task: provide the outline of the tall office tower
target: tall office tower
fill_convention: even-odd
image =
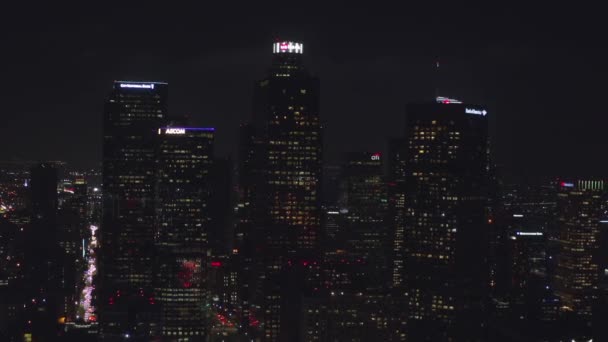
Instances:
[[[595,256],[598,252],[598,241],[600,237],[600,227],[606,205],[606,190],[604,180],[579,180],[575,182],[564,181],[559,183],[558,204],[560,239],[560,250],[555,281],[556,291],[561,300],[562,308],[566,313],[570,312],[582,322],[587,324],[591,319],[594,302],[597,297],[598,281],[598,265]],[[578,336],[591,338],[586,331],[580,331],[585,336]]]
[[[347,154],[342,181],[344,182],[341,207],[348,209],[347,222],[346,251],[352,265],[352,291],[376,291],[384,288],[390,279],[387,275],[388,261],[388,231],[384,222],[387,206],[386,185],[384,180],[383,159],[381,153],[354,152]]]
[[[101,336],[107,339],[136,336],[146,338],[154,327],[152,314],[153,306],[148,299],[152,294],[152,265],[154,258],[155,180],[155,151],[158,128],[163,126],[167,115],[168,84],[156,82],[127,82],[117,81],[106,102],[103,124],[103,209],[101,231],[101,244],[99,270],[100,274],[97,292]]]
[[[405,187],[407,140],[402,138],[389,140],[388,163],[388,203],[387,224],[389,231],[389,235],[392,239],[392,253],[390,259],[392,264],[391,275],[392,278],[390,282],[393,288],[398,289],[402,289],[404,276],[404,257],[403,253],[404,249],[405,215]],[[397,291],[396,295],[402,295],[404,291]]]
[[[61,197],[58,219],[58,240],[60,245],[71,258],[76,261],[83,252],[83,247],[82,240],[86,234],[88,218],[87,215],[87,185],[83,173],[70,172],[69,178],[65,180],[59,189]]]
[[[300,317],[303,297],[309,290],[314,291],[311,278],[318,277],[317,251],[320,224],[321,156],[322,151],[321,126],[319,115],[319,80],[308,73],[302,64],[303,44],[290,42],[278,42],[273,45],[273,63],[266,78],[255,84],[253,116],[255,129],[262,144],[261,151],[256,157],[256,163],[262,172],[255,204],[255,246],[259,264],[260,295],[259,302],[264,341],[297,341],[301,339]]]
[[[553,291],[547,273],[547,257],[546,253],[547,237],[541,228],[535,225],[522,214],[514,214],[513,219],[510,223],[506,250],[509,263],[508,276],[509,274],[508,294],[507,298],[510,308],[509,326],[515,331],[519,331],[520,336],[535,339],[541,339],[548,332],[543,330],[543,322],[555,321],[557,317],[558,303],[553,295]]]
[[[213,150],[214,128],[176,127],[163,127],[158,129],[159,138],[157,175],[157,209],[155,241],[157,254],[155,262],[155,276],[154,284],[156,297],[146,298],[152,303],[156,302],[160,307],[160,317],[161,335],[167,339],[205,340],[208,330],[207,314],[205,305],[208,304],[208,291],[206,279],[210,254],[209,237],[211,222],[211,216],[209,210],[211,198],[210,171],[213,164]]]
[[[408,104],[407,110],[406,136],[408,140],[406,179],[405,186],[406,227],[404,237],[404,247],[405,286],[408,303],[408,339],[442,341],[463,339],[470,341],[479,340],[482,327],[482,300],[486,293],[487,279],[485,258],[487,254],[485,209],[487,198],[486,190],[488,179],[488,124],[485,110],[477,106],[445,101],[434,103]]]
[[[30,192],[31,216],[31,225],[26,227],[25,240],[28,248],[25,254],[24,265],[24,276],[25,280],[23,292],[27,299],[26,319],[32,323],[25,326],[26,330],[35,339],[50,339],[57,334],[57,321],[63,314],[64,275],[63,262],[65,258],[57,238],[57,208],[58,204],[57,187],[58,178],[56,165],[49,163],[43,163],[32,167],[31,172]]]
[[[259,170],[256,166],[256,151],[261,144],[259,144],[252,124],[242,124],[239,129],[237,175],[237,204],[234,251],[238,270],[238,287],[241,312],[241,333],[254,338],[258,329],[259,320],[255,319],[251,311],[252,301],[256,293],[254,268],[253,259],[255,252],[253,228],[254,204]]]

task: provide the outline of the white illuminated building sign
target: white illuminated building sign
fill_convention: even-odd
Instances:
[[[122,88],[128,88],[147,89],[154,89],[154,84],[145,84],[127,83],[121,83],[120,86]]]
[[[465,113],[468,114],[478,115],[485,116],[487,113],[488,112],[484,109],[481,110],[472,108],[465,108]]]
[[[289,42],[278,42],[273,44],[273,53],[290,53],[303,54],[303,44],[301,43]]]
[[[519,236],[543,236],[543,233],[541,232],[517,232],[515,233]]]
[[[379,161],[380,159],[380,154],[374,154],[371,156],[371,160],[374,161]]]
[[[183,128],[168,128],[165,130],[165,134],[185,134],[186,130]]]

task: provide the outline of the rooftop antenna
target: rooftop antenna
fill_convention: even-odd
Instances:
[[[435,62],[435,73],[434,71],[435,77],[435,99],[436,99],[440,96],[439,91],[439,83],[440,78],[439,75],[439,71],[440,65],[439,58],[437,58]]]

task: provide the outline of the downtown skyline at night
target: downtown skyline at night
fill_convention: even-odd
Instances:
[[[117,80],[164,81],[171,84],[172,113],[191,116],[197,124],[217,128],[217,152],[224,156],[236,156],[236,129],[249,118],[252,98],[251,81],[265,72],[270,42],[276,39],[303,41],[306,46],[306,62],[312,72],[323,78],[322,101],[326,151],[333,159],[350,150],[384,150],[386,137],[399,136],[403,127],[405,103],[434,97],[436,84],[435,63],[440,61],[442,95],[485,105],[492,114],[490,120],[493,147],[498,165],[521,177],[520,165],[527,165],[526,171],[535,175],[579,175],[598,176],[608,171],[608,165],[595,157],[606,142],[601,131],[601,75],[606,75],[606,49],[599,43],[599,21],[592,10],[530,4],[524,8],[515,5],[497,9],[491,4],[413,4],[405,8],[396,5],[381,7],[329,4],[322,6],[262,6],[244,5],[236,12],[222,5],[187,12],[187,8],[125,5],[119,12],[107,8],[62,10],[62,6],[31,12],[22,20],[18,19],[26,9],[14,4],[14,16],[5,21],[7,52],[2,58],[7,67],[1,93],[6,100],[7,121],[0,128],[0,150],[7,159],[62,160],[81,167],[97,167],[101,156],[99,116],[108,85]],[[17,132],[26,125],[34,134],[52,142],[41,147]],[[27,100],[34,93],[40,101]],[[145,34],[140,34],[140,27],[146,27]]]
[[[608,163],[601,157],[606,141],[603,97],[608,51],[598,40],[596,13],[534,3],[524,8],[441,4],[282,6],[235,3],[232,9],[218,4],[187,7],[131,4],[85,8],[40,7],[22,22],[9,18],[5,81],[0,85],[5,115],[0,130],[0,340],[14,342],[82,341],[302,342],[306,341],[573,342],[608,341]]]

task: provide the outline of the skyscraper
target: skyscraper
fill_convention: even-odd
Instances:
[[[356,292],[378,290],[384,287],[390,279],[387,273],[389,248],[388,239],[388,230],[384,220],[387,207],[386,184],[384,178],[383,157],[380,152],[371,153],[367,152],[352,152],[347,154],[346,162],[343,168],[343,193],[340,207],[349,210],[346,214],[346,250],[351,267],[351,274],[353,283],[351,289]]]
[[[393,288],[400,288],[403,286],[404,272],[404,255],[403,257],[404,247],[405,213],[405,189],[407,140],[401,138],[397,139],[392,139],[389,141],[388,162],[388,167],[389,173],[387,185],[388,197],[388,210],[386,223],[389,228],[389,235],[392,239],[392,251],[390,260],[392,264],[392,275],[391,284]],[[400,296],[403,291],[396,291]]]
[[[604,180],[579,180],[577,181],[563,181],[558,183],[558,225],[560,234],[559,241],[560,246],[555,281],[556,293],[560,299],[564,313],[572,315],[574,319],[588,328],[581,330],[579,338],[592,338],[587,325],[590,323],[594,305],[598,295],[599,271],[597,258],[601,229],[606,203],[606,189]]]
[[[321,158],[322,148],[319,112],[319,81],[305,69],[302,62],[304,44],[291,42],[278,42],[273,45],[273,63],[266,78],[256,83],[254,95],[253,124],[262,146],[256,156],[256,167],[260,169],[258,189],[254,211],[255,246],[257,256],[258,304],[260,308],[257,314],[263,323],[263,339],[267,341],[296,341],[300,339],[300,320],[302,297],[309,290],[314,290],[309,278],[318,276],[318,264],[314,259],[317,255],[320,222]]]
[[[213,147],[214,129],[193,127],[163,127],[158,129],[159,143],[157,154],[158,161],[157,210],[155,239],[156,255],[154,285],[156,299],[149,296],[148,301],[160,305],[160,317],[161,335],[167,339],[188,339],[194,341],[205,340],[208,330],[208,291],[206,276],[210,260],[210,251],[209,240],[211,217],[209,210],[211,197],[211,187],[209,179],[210,170],[213,164]]]
[[[63,311],[63,272],[62,268],[64,258],[63,249],[59,246],[57,220],[58,198],[57,194],[58,172],[56,166],[52,163],[41,163],[31,168],[30,196],[31,224],[26,228],[25,239],[28,247],[25,252],[24,265],[24,290],[26,307],[26,318],[28,322],[25,331],[30,333],[34,339],[42,339],[57,335],[57,322]]]
[[[435,103],[420,103],[407,105],[406,136],[407,140],[405,196],[406,222],[404,236],[404,259],[405,277],[404,281],[408,304],[408,339],[442,341],[457,339],[476,340],[481,335],[482,302],[487,284],[485,259],[486,251],[486,227],[485,210],[487,198],[488,158],[488,124],[485,110],[477,106],[442,100]]]
[[[103,215],[101,228],[100,279],[97,291],[101,335],[106,338],[134,336],[149,336],[154,328],[152,313],[153,306],[148,299],[152,293],[152,266],[154,258],[155,186],[156,177],[155,166],[155,151],[158,127],[163,127],[167,116],[168,84],[159,82],[130,82],[116,81],[105,105],[103,125]]]
[[[259,170],[256,167],[256,153],[257,147],[255,130],[252,124],[242,124],[239,128],[237,177],[238,184],[235,241],[235,257],[238,263],[238,283],[239,297],[241,309],[242,333],[253,337],[257,330],[258,326],[250,321],[250,317],[254,319],[251,312],[252,300],[255,296],[257,280],[254,270],[253,260],[255,253],[253,225],[254,221],[254,204]]]

